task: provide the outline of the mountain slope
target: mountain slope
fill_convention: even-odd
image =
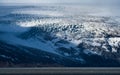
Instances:
[[[26,66],[23,64],[29,64],[28,66],[59,66],[91,66],[91,67],[95,66],[99,67],[105,66],[103,67],[110,66],[120,66],[120,58],[119,60],[120,54],[120,25],[119,21],[120,17],[116,16],[95,16],[88,14],[91,12],[83,11],[87,14],[81,14],[84,12],[80,11],[73,13],[75,8],[76,7],[71,8],[74,9],[68,11],[68,7],[66,6],[57,7],[55,6],[51,7],[53,6],[46,7],[43,6],[39,7],[27,7],[23,8],[23,7],[10,8],[14,11],[10,11],[10,13],[2,16],[0,16],[0,58],[1,64],[6,62],[6,64],[11,64],[6,66]],[[54,10],[50,10],[54,8]],[[4,9],[7,10],[8,8]]]

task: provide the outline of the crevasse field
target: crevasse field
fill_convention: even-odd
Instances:
[[[53,5],[55,4],[48,5],[40,4],[42,5],[37,5],[29,6],[31,5],[7,6],[0,6],[0,67],[120,67],[120,14],[119,7],[97,6],[89,6],[69,4],[59,4]]]

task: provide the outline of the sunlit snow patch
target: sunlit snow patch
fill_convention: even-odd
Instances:
[[[22,27],[32,27],[41,25],[50,24],[59,23],[63,20],[59,19],[45,19],[41,20],[35,20],[22,22],[21,20],[21,22],[17,22],[16,24]]]

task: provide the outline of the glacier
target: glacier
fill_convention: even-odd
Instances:
[[[47,60],[48,59],[52,61],[59,66],[99,66],[97,67],[104,66],[120,66],[120,54],[119,56],[120,50],[120,21],[119,23],[120,18],[119,16],[113,15],[112,16],[112,12],[108,11],[107,12],[107,8],[91,7],[75,5],[49,5],[47,6],[14,6],[7,7],[1,6],[0,8],[4,10],[5,14],[0,15],[0,45],[1,43],[0,49],[1,51],[0,56],[0,58],[3,63],[3,59],[12,59],[8,62],[17,63],[19,62],[17,61],[23,61],[18,63],[20,64],[25,64],[25,59],[24,61],[22,58],[21,60],[19,56],[28,57],[27,55],[31,54],[31,58],[27,59],[26,62],[28,61],[31,62],[35,62],[31,65],[34,65],[36,63],[40,64],[40,61],[41,63],[43,58]],[[22,55],[16,56],[16,54],[12,54],[12,53],[16,53],[20,50],[24,53],[22,54],[27,53],[26,55]],[[31,59],[35,59],[32,57],[37,55],[36,60],[31,60]],[[72,63],[70,64],[66,65],[67,61],[69,61]],[[47,65],[47,66],[51,64],[47,61],[46,61]],[[41,52],[39,53],[35,53],[36,51]],[[41,55],[39,54],[44,55],[44,56],[39,56]],[[30,51],[33,49],[35,51]],[[62,60],[66,60],[66,61],[62,61]],[[98,62],[96,62],[97,60],[98,58]],[[15,50],[17,51],[12,51]],[[11,51],[10,53],[8,52]],[[75,63],[77,64],[72,64]],[[57,65],[52,65],[55,66]]]

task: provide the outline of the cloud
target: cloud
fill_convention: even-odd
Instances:
[[[118,3],[116,4],[120,3],[120,0],[0,0],[0,3],[81,3],[85,4],[83,3],[90,4],[114,4]]]
[[[0,0],[0,3],[53,3],[57,1],[58,0]]]

